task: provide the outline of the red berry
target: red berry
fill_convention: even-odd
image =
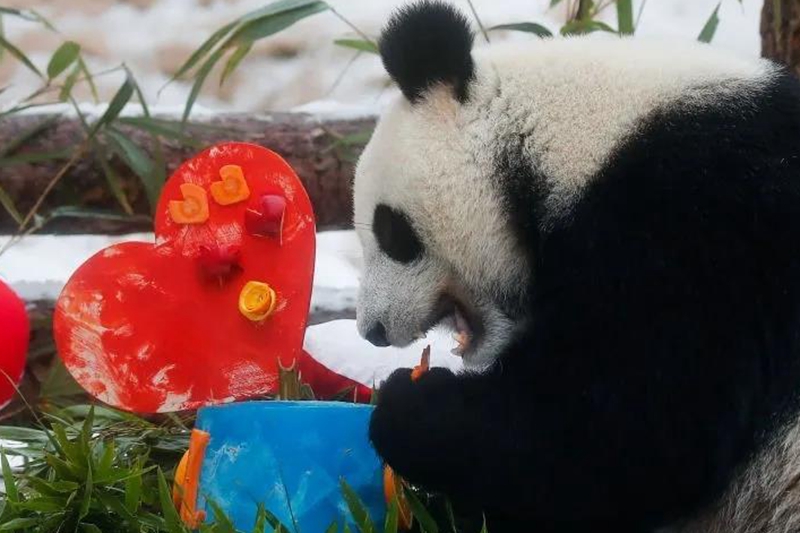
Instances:
[[[249,234],[254,236],[275,238],[280,242],[282,239],[282,231],[284,218],[286,207],[286,200],[282,196],[276,195],[264,195],[259,200],[257,207],[247,209],[245,213],[245,226]]]

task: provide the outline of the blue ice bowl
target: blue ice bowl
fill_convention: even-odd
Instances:
[[[382,465],[368,439],[368,425],[373,406],[339,402],[291,401],[251,401],[201,408],[195,426],[211,435],[205,453],[199,482],[198,509],[203,509],[210,521],[214,516],[209,500],[219,506],[238,529],[252,531],[260,503],[294,533],[322,533],[334,520],[341,531],[345,522],[353,530],[357,530],[341,491],[340,480],[344,479],[362,500],[376,523],[382,523],[386,512],[382,481]]]

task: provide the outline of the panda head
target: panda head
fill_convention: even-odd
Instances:
[[[358,305],[359,332],[377,346],[406,346],[439,324],[453,328],[459,346],[454,350],[470,366],[486,366],[504,346],[519,316],[528,273],[527,259],[509,228],[504,200],[491,176],[495,165],[488,135],[495,135],[480,116],[479,91],[487,91],[472,57],[473,34],[465,17],[447,4],[426,0],[400,10],[388,23],[379,42],[385,68],[402,92],[381,118],[358,164],[354,188],[355,226],[363,246],[365,268]]]

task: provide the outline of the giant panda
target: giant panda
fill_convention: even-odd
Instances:
[[[427,0],[400,8],[385,26],[378,45],[384,66],[401,91],[382,115],[358,163],[354,185],[354,222],[365,256],[357,313],[358,331],[375,346],[407,346],[438,324],[453,328],[466,370],[434,369],[412,381],[409,370],[397,370],[380,386],[369,435],[380,457],[410,483],[450,497],[461,509],[482,509],[490,532],[800,532],[800,129],[800,84],[788,71],[765,60],[733,58],[708,45],[593,36],[546,39],[473,48],[474,35],[466,16],[446,3]]]

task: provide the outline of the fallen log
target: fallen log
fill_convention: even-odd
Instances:
[[[351,226],[352,201],[351,194],[355,162],[365,139],[374,126],[374,119],[328,119],[300,113],[277,113],[258,116],[227,114],[187,125],[186,134],[195,144],[191,146],[178,140],[161,138],[168,175],[184,161],[203,147],[225,141],[251,142],[271,149],[283,156],[295,170],[306,187],[314,207],[320,229],[346,228]],[[0,125],[0,186],[10,197],[19,212],[24,215],[31,208],[83,138],[82,126],[77,118],[22,114],[3,119]],[[136,216],[123,219],[116,217],[58,217],[47,223],[42,229],[42,233],[93,233],[116,234],[151,230],[150,209],[142,181],[117,157],[111,156],[107,161],[118,176],[122,189]],[[119,203],[111,191],[98,160],[99,153],[90,150],[63,177],[47,196],[39,212],[43,215],[60,206],[74,206],[88,210],[107,210],[123,214]],[[142,129],[120,124],[117,129],[153,158],[155,149],[151,134]],[[54,121],[36,135],[8,153],[3,153],[25,132],[46,120]],[[14,233],[18,225],[5,210],[0,209],[0,234]],[[27,161],[37,154],[59,154],[67,154],[60,158],[34,162]]]

